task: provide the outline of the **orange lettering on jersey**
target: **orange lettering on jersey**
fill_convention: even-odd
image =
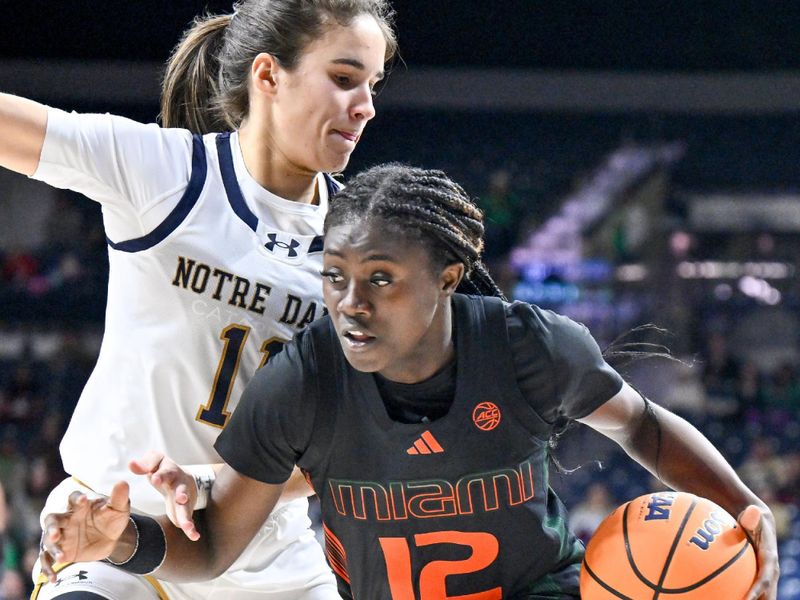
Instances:
[[[417,547],[429,546],[440,544],[448,546],[456,545],[470,547],[471,555],[465,560],[432,560],[421,569],[419,578],[420,600],[502,600],[502,587],[497,587],[468,594],[452,596],[447,594],[447,578],[463,574],[478,572],[490,566],[497,558],[499,551],[499,543],[495,536],[487,532],[439,531],[414,535],[414,542]],[[411,562],[411,549],[406,539],[401,537],[380,537],[379,541],[384,555],[392,600],[415,600]]]
[[[395,481],[385,485],[381,483],[334,479],[327,480],[331,501],[339,514],[361,520],[394,521],[412,518],[438,518],[472,514],[479,511],[488,512],[522,504],[534,497],[535,486],[534,475],[535,459],[529,459],[518,466],[466,475],[454,483],[446,480]]]
[[[393,538],[383,537],[379,539],[385,559],[388,579],[392,600],[415,600],[412,579],[410,550],[405,538]]]

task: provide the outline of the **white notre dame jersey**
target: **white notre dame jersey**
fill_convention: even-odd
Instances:
[[[236,133],[192,137],[189,132],[142,125],[111,115],[76,115],[50,109],[45,146],[35,178],[83,193],[101,202],[108,239],[110,275],[104,337],[99,358],[83,392],[60,447],[65,470],[93,490],[106,494],[119,479],[130,480],[132,505],[143,512],[163,514],[163,499],[144,479],[131,476],[127,462],[149,450],[161,450],[181,464],[222,462],[212,447],[254,371],[301,328],[324,313],[320,280],[323,222],[329,196],[339,185],[327,175],[318,177],[318,206],[279,199],[259,186],[246,171]]]

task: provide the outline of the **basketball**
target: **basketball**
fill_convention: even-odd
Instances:
[[[717,599],[736,600],[743,598],[755,579],[756,571],[755,553],[742,528],[732,516],[711,501],[687,493],[658,492],[641,496],[619,507],[603,521],[588,543],[581,571],[580,587],[582,600],[656,599],[685,600]]]

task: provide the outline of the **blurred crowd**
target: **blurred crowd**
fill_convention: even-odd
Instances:
[[[10,247],[0,247],[0,321],[8,324],[29,322],[34,314],[38,322],[65,323],[97,323],[102,321],[105,305],[105,289],[107,278],[106,238],[99,217],[99,208],[81,196],[72,192],[59,190],[50,196],[46,215],[37,225],[40,230],[36,236],[44,241],[34,246],[26,244],[15,244]]]
[[[30,574],[38,553],[40,535],[39,514],[50,490],[65,477],[58,452],[58,445],[75,404],[96,357],[96,348],[85,348],[76,332],[65,331],[49,344],[48,356],[35,356],[29,347],[17,359],[5,358],[0,362],[0,506],[0,539],[3,572],[0,588],[0,599],[27,597],[32,586]]]

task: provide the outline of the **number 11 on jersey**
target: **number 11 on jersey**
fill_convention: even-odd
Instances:
[[[198,421],[219,428],[224,428],[231,413],[227,409],[234,381],[238,372],[242,353],[250,332],[250,327],[237,324],[232,324],[221,331],[220,338],[225,342],[210,393],[208,402],[200,407],[196,417]],[[279,353],[283,346],[284,342],[276,338],[272,338],[263,342],[261,347],[262,359],[259,368],[269,360],[270,356]]]

